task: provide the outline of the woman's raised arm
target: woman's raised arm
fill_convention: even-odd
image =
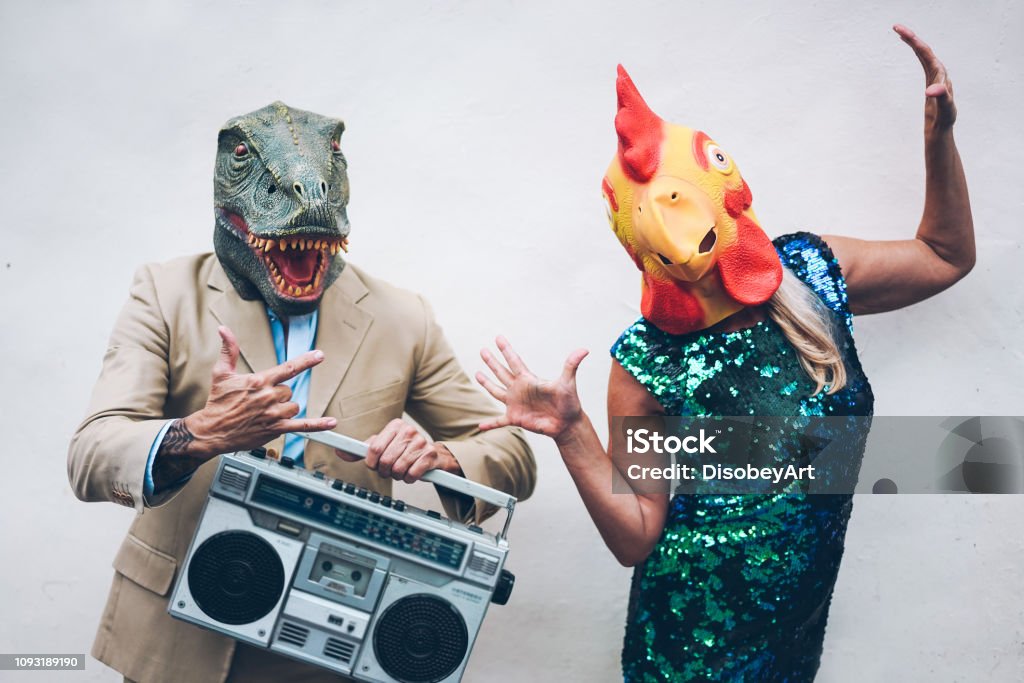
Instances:
[[[840,263],[846,280],[850,306],[854,313],[875,313],[897,309],[923,300],[949,287],[967,274],[975,264],[975,247],[973,223],[965,175],[953,136],[953,127],[957,114],[951,82],[945,68],[927,44],[906,27],[897,24],[893,29],[914,51],[923,66],[926,81],[925,98],[925,149],[926,183],[923,214],[914,240],[870,241],[840,236],[824,236]]]

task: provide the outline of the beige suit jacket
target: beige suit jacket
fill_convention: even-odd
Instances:
[[[206,254],[140,268],[112,334],[87,415],[72,439],[68,460],[69,478],[76,495],[84,501],[111,501],[134,508],[138,514],[114,560],[115,576],[91,654],[131,679],[147,683],[225,680],[236,642],[170,617],[166,612],[169,592],[191,541],[217,459],[201,467],[184,487],[144,500],[145,467],[153,441],[167,419],[187,415],[204,407],[210,386],[210,373],[220,348],[217,326],[228,325],[240,342],[239,372],[259,371],[277,364],[264,303],[240,299],[214,255]],[[520,432],[509,428],[481,434],[476,425],[497,411],[460,367],[424,299],[376,279],[348,264],[339,279],[326,291],[319,310],[316,347],[325,352],[325,360],[312,370],[307,409],[308,417],[334,416],[340,432],[363,440],[406,412],[456,456],[467,477],[526,499],[536,482],[534,458]],[[306,466],[389,495],[392,481],[381,478],[360,463],[345,463],[325,446],[308,442],[304,458]],[[492,511],[444,495],[441,499],[450,517],[481,519]],[[280,452],[284,437],[268,444]]]

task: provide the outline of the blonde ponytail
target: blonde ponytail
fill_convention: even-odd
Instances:
[[[817,395],[828,385],[828,394],[833,394],[845,386],[847,379],[842,355],[837,345],[833,321],[830,311],[813,291],[793,274],[788,268],[783,268],[783,279],[779,288],[767,303],[769,316],[780,328],[797,353],[801,365],[817,386],[812,395]]]

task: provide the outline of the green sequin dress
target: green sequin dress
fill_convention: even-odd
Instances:
[[[631,682],[712,680],[717,681],[812,681],[819,666],[829,605],[841,560],[853,496],[780,493],[722,496],[683,493],[672,497],[663,533],[648,559],[634,570],[622,658],[624,680]],[[783,263],[819,296],[832,313],[847,371],[847,386],[834,394],[809,395],[815,388],[780,329],[769,319],[741,331],[669,335],[642,318],[624,332],[611,350],[614,358],[658,399],[668,415],[705,416],[870,416],[874,397],[855,350],[843,276],[828,246],[818,236],[798,232],[773,241]],[[863,452],[861,438],[856,463]],[[789,447],[780,439],[780,451]]]

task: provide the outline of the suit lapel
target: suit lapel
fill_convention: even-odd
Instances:
[[[356,304],[369,292],[351,266],[347,265],[338,279],[325,292],[319,310],[315,348],[323,350],[325,357],[321,364],[313,368],[307,405],[307,417],[320,417],[324,415],[331,397],[336,393],[370,327],[374,317]]]
[[[241,356],[251,371],[258,372],[277,365],[276,356],[265,305],[262,300],[247,301],[240,297],[227,277],[219,263],[215,263],[208,280],[208,286],[219,293],[212,297],[209,307],[215,318],[223,325],[231,329],[237,339]]]
[[[306,413],[308,417],[321,417],[345,375],[371,324],[373,316],[356,304],[369,292],[350,266],[346,266],[336,282],[326,289],[320,305],[315,347],[324,350],[325,358],[312,372]],[[218,262],[212,270],[208,282],[209,287],[220,292],[211,299],[209,307],[216,319],[234,332],[239,344],[240,354],[252,371],[260,371],[278,364],[265,307],[263,300],[245,301],[238,295]]]

